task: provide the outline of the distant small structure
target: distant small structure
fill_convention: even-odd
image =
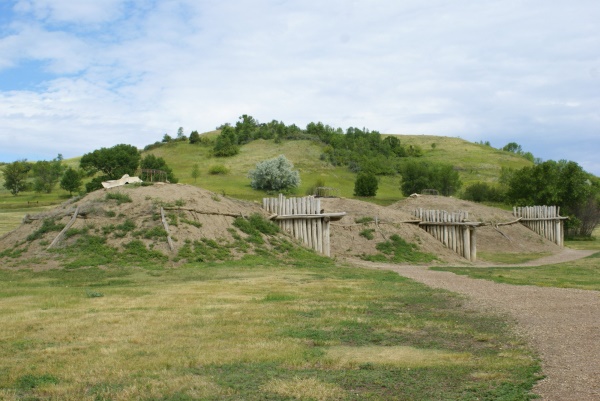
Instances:
[[[120,179],[116,180],[111,180],[103,182],[102,181],[102,186],[105,188],[111,188],[120,186],[132,183],[140,183],[143,181],[138,177],[131,177],[127,174],[124,174]]]
[[[168,182],[167,174],[165,171],[156,169],[140,169],[138,172],[140,176],[143,181],[152,182]]]

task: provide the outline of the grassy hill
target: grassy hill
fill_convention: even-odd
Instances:
[[[211,145],[191,145],[185,142],[173,142],[147,152],[164,158],[182,183],[194,184],[213,191],[240,198],[257,200],[263,197],[264,193],[252,190],[247,174],[259,162],[282,154],[292,161],[300,172],[302,183],[297,195],[302,195],[319,180],[325,181],[325,185],[338,188],[341,197],[353,197],[355,175],[345,167],[335,167],[319,159],[324,147],[316,142],[308,140],[275,142],[271,140],[257,140],[241,147],[239,155],[227,158],[217,158],[210,155]],[[495,182],[499,177],[502,166],[518,169],[532,164],[522,157],[487,146],[476,144],[457,138],[433,136],[413,136],[401,135],[400,139],[403,144],[420,146],[424,151],[424,155],[419,160],[452,164],[458,170],[464,184],[480,181]],[[400,176],[382,176],[380,180],[380,185],[377,195],[373,201],[380,204],[389,204],[403,197],[399,188]],[[211,175],[208,170],[215,165],[223,165],[231,171],[226,175]],[[192,167],[197,162],[202,175],[194,182],[192,175]]]
[[[300,173],[302,184],[295,194],[302,196],[319,180],[324,182],[326,186],[337,188],[341,197],[353,198],[354,182],[356,175],[344,167],[335,167],[319,159],[324,146],[317,142],[308,140],[276,142],[272,140],[257,140],[241,147],[240,154],[227,158],[211,157],[212,142],[219,132],[213,131],[202,135],[209,139],[208,143],[191,145],[187,142],[172,142],[143,153],[151,153],[164,158],[182,183],[195,185],[233,197],[250,200],[260,200],[266,194],[252,189],[247,174],[259,162],[282,154],[292,161]],[[518,169],[532,164],[522,157],[487,146],[472,143],[459,138],[419,135],[398,135],[403,144],[422,147],[424,154],[419,160],[452,164],[459,172],[464,186],[477,181],[495,182],[499,177],[502,166]],[[59,203],[70,197],[68,193],[57,186],[52,194],[41,194],[33,192],[25,192],[14,198],[3,186],[3,177],[0,173],[0,210],[6,227],[0,227],[0,232],[4,232],[19,222],[23,214],[38,208]],[[383,205],[388,205],[402,198],[399,176],[385,176],[380,178],[379,190],[375,198],[367,200]],[[225,166],[229,171],[227,175],[210,174],[208,170],[217,165]],[[68,166],[77,167],[80,157],[76,157],[62,162]],[[199,164],[200,176],[196,181],[192,177],[193,164]]]
[[[515,154],[497,149],[492,147],[474,143],[459,138],[425,135],[399,135],[398,137],[403,144],[420,146],[424,151],[422,160],[452,164],[459,172],[464,186],[477,181],[494,182],[498,180],[502,167],[517,169],[532,165],[532,163],[524,158]]]

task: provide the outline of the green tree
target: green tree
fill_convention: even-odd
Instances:
[[[28,186],[27,180],[27,176],[32,166],[25,160],[16,161],[5,165],[3,171],[4,182],[3,186],[15,196],[20,192],[26,190]]]
[[[183,127],[179,127],[177,131],[177,140],[180,141],[186,140],[188,138],[185,138],[184,131]]]
[[[196,162],[192,167],[191,175],[194,180],[194,183],[196,183],[197,179],[200,175],[200,171],[199,166]]]
[[[80,173],[76,170],[70,167],[64,172],[64,173],[62,178],[60,182],[60,187],[65,190],[68,191],[70,195],[74,192],[78,191],[82,184],[82,178]]]
[[[573,217],[566,224],[568,230],[575,234],[580,226],[581,218],[576,211],[585,209],[585,205],[592,204],[599,192],[598,186],[594,184],[596,178],[585,172],[576,162],[563,160],[558,162],[550,160],[531,167],[526,167],[513,173],[509,178],[507,196],[507,200],[517,206],[548,205],[556,205],[561,207],[561,214]]]
[[[189,141],[191,145],[192,144],[199,143],[201,139],[199,134],[198,131],[192,131],[189,137]]]
[[[162,157],[158,157],[152,154],[148,154],[141,160],[140,167],[141,169],[145,169],[160,170],[165,172],[167,176],[167,180],[171,183],[177,183],[178,179],[174,175],[172,169],[168,166],[166,162]],[[143,173],[141,178],[143,180],[147,180],[148,178]]]
[[[429,163],[411,161],[402,164],[400,168],[402,176],[401,190],[405,196],[415,193],[420,193],[425,189],[435,189],[445,196],[450,196],[460,189],[462,184],[458,172],[454,170],[453,166],[445,164]]]
[[[377,178],[373,173],[367,172],[363,172],[358,174],[355,181],[354,192],[354,196],[372,197],[376,195],[378,188],[378,182]]]
[[[226,157],[233,156],[239,153],[239,148],[236,133],[233,127],[227,126],[223,126],[220,135],[216,138],[215,145],[213,149],[214,155],[218,157]]]
[[[255,132],[258,131],[259,123],[251,116],[245,114],[240,116],[238,122],[236,122],[235,131],[238,144],[244,144],[249,142],[253,140],[255,136]]]
[[[484,182],[477,182],[472,184],[465,188],[464,193],[462,197],[464,199],[476,202],[502,202],[504,199],[504,194],[501,189],[488,183]]]
[[[523,152],[521,145],[518,144],[514,142],[510,142],[502,148],[502,150],[508,152],[518,154],[522,154]]]
[[[37,161],[32,167],[34,178],[34,190],[37,192],[51,193],[55,186],[59,181],[63,171],[62,160],[62,156],[60,155],[51,161]]]
[[[124,144],[120,144],[109,148],[101,148],[90,153],[84,154],[80,161],[80,168],[90,176],[100,172],[109,180],[121,178],[124,174],[135,175],[137,169],[141,158],[140,154],[135,146]]]
[[[300,179],[299,172],[293,169],[293,165],[283,154],[275,158],[264,161],[257,164],[255,169],[250,171],[248,176],[251,180],[251,188],[259,190],[285,191],[297,188],[300,184]]]

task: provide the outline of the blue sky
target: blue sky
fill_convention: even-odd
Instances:
[[[364,127],[384,133],[441,135],[488,142],[497,148],[514,141],[541,159],[571,159],[600,176],[600,3],[596,0],[512,0],[494,1],[486,0],[320,1],[121,0],[0,0],[0,161],[52,159],[60,152],[66,158],[122,142],[142,147],[183,126],[186,134],[193,130],[208,131],[225,122],[234,123],[241,114],[250,114],[264,123],[274,119],[301,126],[316,120],[337,127]]]

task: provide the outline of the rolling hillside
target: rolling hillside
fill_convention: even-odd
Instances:
[[[264,194],[251,189],[247,173],[259,162],[283,154],[292,161],[300,173],[302,181],[298,194],[302,195],[319,180],[323,180],[326,186],[338,188],[341,197],[353,197],[355,175],[345,167],[335,167],[319,159],[324,146],[311,140],[293,141],[284,141],[278,144],[271,140],[257,140],[241,147],[240,154],[226,158],[210,157],[211,145],[192,145],[186,142],[173,142],[151,150],[147,152],[164,158],[182,183],[197,185],[213,191],[244,199],[260,199]],[[532,164],[522,157],[490,147],[472,143],[462,139],[436,136],[413,136],[403,135],[398,136],[403,144],[420,146],[425,153],[419,160],[452,164],[458,170],[464,185],[477,181],[495,182],[499,177],[502,166],[518,169]],[[380,180],[379,190],[374,201],[380,204],[389,204],[404,197],[399,189],[400,176],[382,176]],[[214,165],[223,165],[231,171],[226,175],[211,175],[208,170]],[[194,182],[192,175],[192,167],[196,162],[199,167],[201,176]]]

